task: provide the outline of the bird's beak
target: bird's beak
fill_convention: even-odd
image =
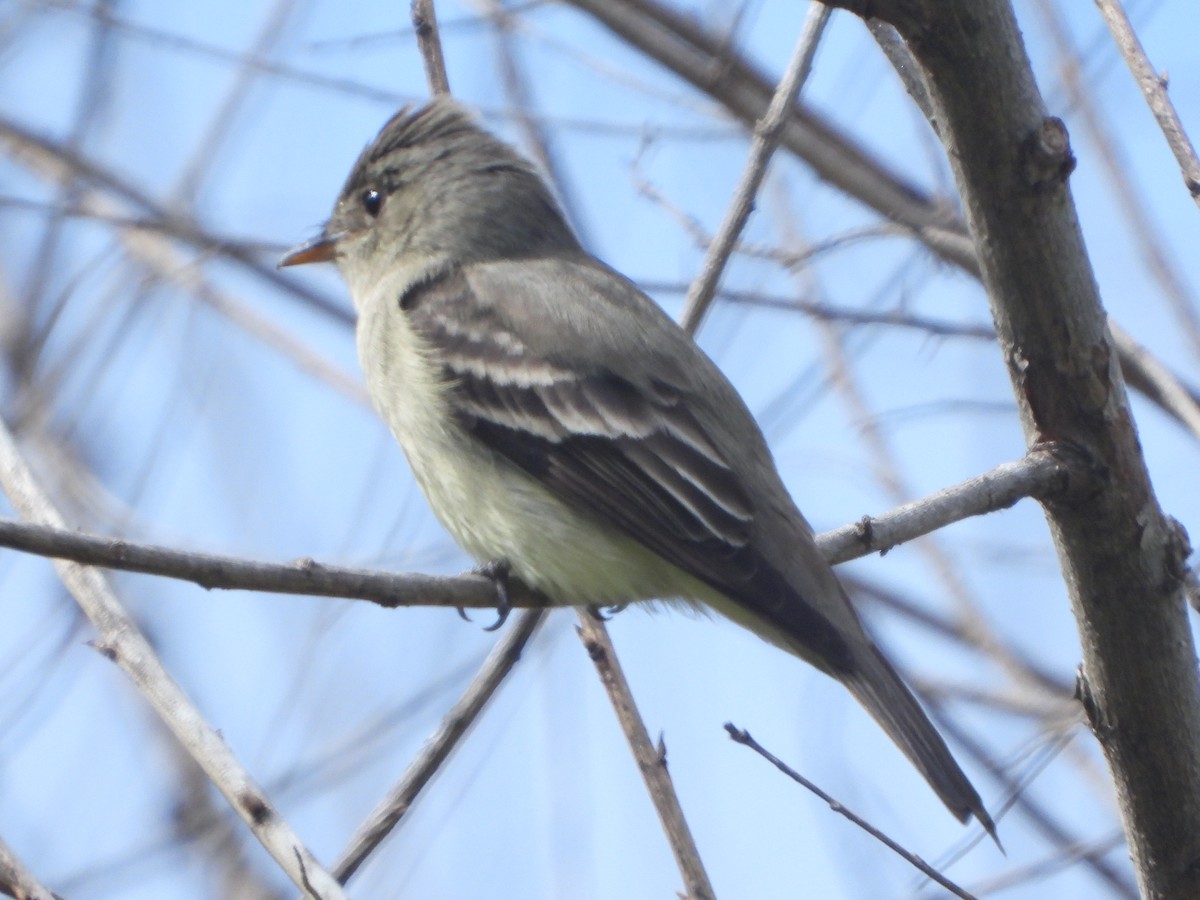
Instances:
[[[331,234],[323,232],[314,239],[291,248],[280,260],[276,266],[280,268],[288,266],[330,261],[335,259],[338,241],[344,235],[340,233]]]

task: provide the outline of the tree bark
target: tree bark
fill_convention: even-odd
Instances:
[[[1155,898],[1200,897],[1200,687],[1182,580],[1187,536],[1159,507],[1146,470],[1117,359],[1067,183],[1074,162],[1064,123],[1048,115],[1036,86],[1009,0],[960,3],[941,0],[826,0],[832,4],[893,23],[922,67],[937,129],[946,148],[963,201],[1029,447],[1052,441],[1069,444],[1085,455],[1095,476],[1095,487],[1043,503],[1084,647],[1078,692],[1111,769],[1131,853],[1143,895]]]

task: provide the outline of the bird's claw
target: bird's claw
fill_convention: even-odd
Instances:
[[[497,602],[497,619],[492,625],[484,627],[485,631],[494,632],[503,626],[513,608],[510,601],[508,587],[511,565],[505,560],[495,560],[476,567],[475,572],[491,580],[494,586]]]
[[[611,621],[612,617],[624,610],[629,605],[625,603],[618,604],[603,605],[597,604],[589,604],[586,608],[591,616],[601,622]]]

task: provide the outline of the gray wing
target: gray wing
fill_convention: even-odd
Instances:
[[[526,292],[525,297],[479,297],[462,272],[452,272],[411,289],[401,300],[401,306],[442,364],[454,413],[476,438],[542,483],[568,504],[602,518],[686,572],[713,587],[845,683],[919,769],[948,807],[961,819],[973,814],[995,838],[995,827],[979,797],[914,697],[888,662],[860,630],[847,602],[843,615],[855,630],[847,635],[818,604],[822,597],[806,597],[755,549],[755,499],[688,404],[705,402],[683,388],[647,374],[660,368],[619,359],[620,373],[602,363],[614,350],[587,346],[606,339],[604,314],[630,314],[652,334],[640,349],[650,353],[655,339],[670,339],[628,293],[613,289],[625,309],[581,311],[575,319],[559,317],[551,326],[536,320],[554,315],[544,296],[548,284],[503,279],[505,291]],[[572,344],[571,358],[553,350],[553,341],[563,342],[565,329]],[[574,297],[578,301],[611,302],[593,281],[594,297]],[[566,281],[561,290],[588,291],[587,281]],[[511,307],[530,299],[514,322]],[[833,604],[845,602],[835,581]],[[484,288],[494,293],[498,281]]]
[[[410,321],[442,365],[454,414],[475,437],[543,484],[567,504],[601,517],[679,568],[739,603],[806,645],[834,671],[850,668],[849,651],[833,623],[796,593],[753,547],[754,502],[734,469],[689,408],[686,390],[656,377],[633,379],[600,363],[595,353],[534,352],[518,332],[501,299],[477,297],[467,276],[457,270],[412,288],[400,301]],[[587,342],[587,333],[571,334],[573,340]],[[560,319],[555,328],[572,327]]]

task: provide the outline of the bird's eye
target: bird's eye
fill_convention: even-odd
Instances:
[[[384,195],[378,190],[372,188],[364,191],[361,196],[361,201],[367,214],[373,218],[377,217],[382,209],[384,199]]]

